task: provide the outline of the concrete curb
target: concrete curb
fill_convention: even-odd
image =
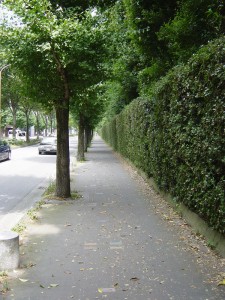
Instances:
[[[195,232],[200,234],[205,237],[207,241],[209,246],[213,247],[224,259],[225,257],[225,239],[223,235],[209,227],[205,221],[201,219],[198,215],[189,210],[184,204],[178,204],[178,209],[181,213],[183,217],[187,220],[188,224],[192,227]]]

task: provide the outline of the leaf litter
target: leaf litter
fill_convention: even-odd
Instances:
[[[225,258],[223,258],[219,255],[209,246],[207,241],[203,236],[196,233],[194,231],[188,224],[185,219],[182,218],[159,193],[155,191],[153,187],[140,175],[139,175],[137,170],[128,163],[117,154],[118,159],[120,160],[124,167],[130,174],[133,179],[137,182],[140,189],[144,194],[146,196],[146,200],[157,215],[167,223],[169,228],[172,230],[176,229],[179,236],[180,241],[184,242],[183,250],[189,252],[190,252],[194,255],[199,266],[200,271],[207,276],[207,282],[215,285],[216,286],[224,286],[225,276],[220,275],[223,273],[224,275],[225,265]]]

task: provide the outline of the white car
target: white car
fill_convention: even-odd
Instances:
[[[17,136],[17,139],[26,141],[26,132],[24,131],[20,131]]]
[[[21,140],[26,141],[26,131],[22,131],[18,129],[16,129],[15,132],[15,137],[17,140]],[[9,139],[13,139],[13,131],[11,128],[8,132],[8,137]]]
[[[38,151],[40,155],[43,154],[49,154],[47,153],[52,154],[50,153],[54,154],[57,154],[57,139],[54,137],[45,137],[47,138],[43,138],[43,139],[38,147]]]

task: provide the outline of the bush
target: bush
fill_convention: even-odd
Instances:
[[[134,101],[120,114],[102,128],[102,137],[118,151],[155,180],[159,188],[172,194],[175,200],[183,203],[207,221],[210,226],[224,234],[225,230],[225,97],[225,47],[225,38],[223,37],[203,48],[184,66],[176,67],[157,83],[152,89],[148,99],[139,98]]]

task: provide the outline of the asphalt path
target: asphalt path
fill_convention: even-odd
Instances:
[[[56,155],[38,155],[38,145],[13,149],[12,150],[12,155],[11,160],[2,162],[0,164],[0,230],[9,230],[16,225],[23,216],[40,198],[47,186],[54,180],[56,171]],[[70,138],[70,153],[75,156],[75,152],[77,147],[77,138]]]

